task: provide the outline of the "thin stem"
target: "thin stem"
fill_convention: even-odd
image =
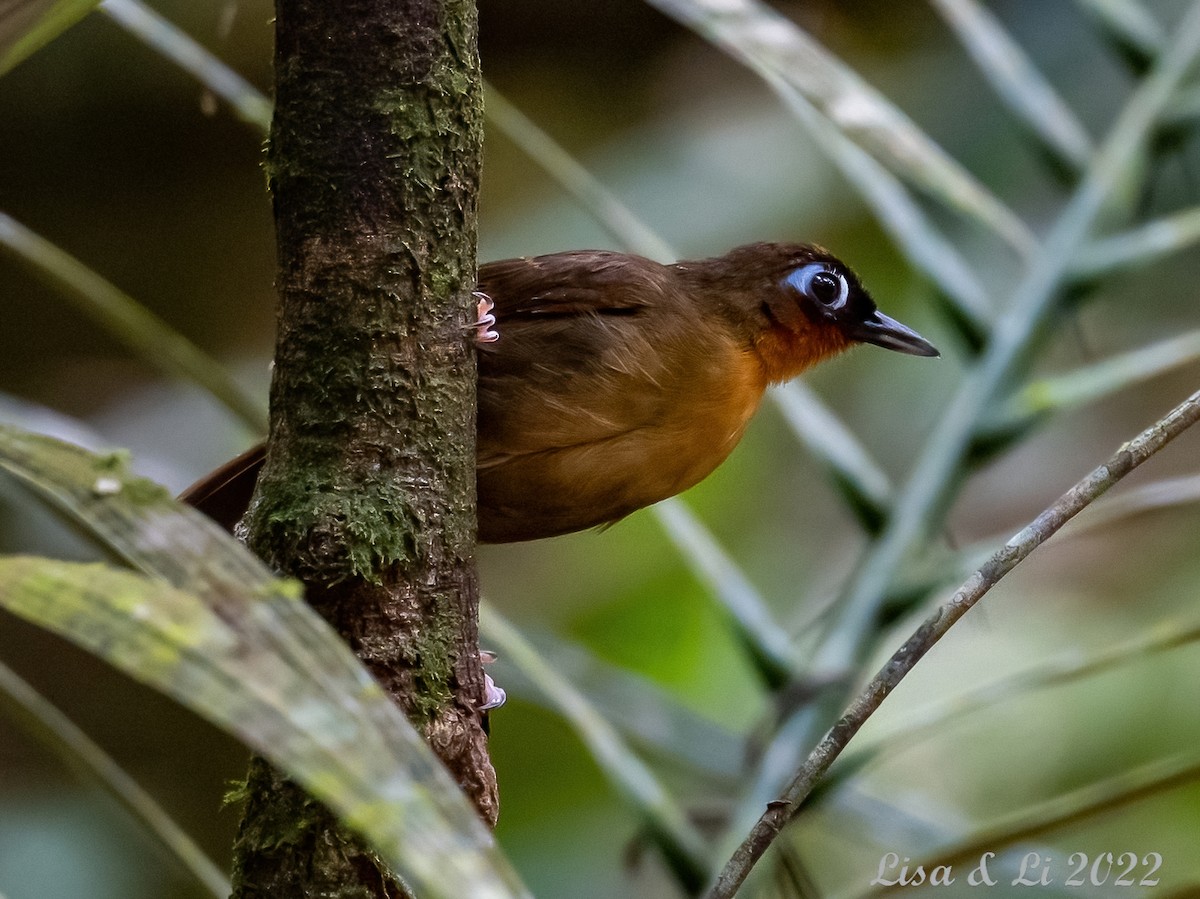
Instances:
[[[1123,111],[1101,151],[1097,154],[1089,172],[1043,244],[1043,249],[1018,284],[1007,307],[1012,311],[998,322],[985,354],[950,402],[905,490],[899,497],[886,531],[863,564],[838,614],[838,625],[813,666],[818,672],[826,666],[839,670],[863,652],[874,629],[875,613],[899,564],[919,536],[928,532],[968,448],[978,421],[1027,349],[1038,327],[1056,303],[1076,250],[1081,246],[1108,200],[1140,157],[1140,151],[1158,116],[1200,52],[1200,3],[1194,3],[1177,29],[1173,43]]]
[[[489,124],[496,126],[533,161],[543,169],[612,235],[632,252],[663,262],[675,261],[678,257],[677,252],[634,213],[572,155],[494,87],[485,82],[485,106]]]
[[[1072,172],[1079,172],[1085,168],[1093,150],[1086,131],[1070,109],[995,15],[977,0],[931,0],[932,4],[954,30],[964,47],[1000,98],[1031,130],[1047,150]]]
[[[1094,280],[1111,272],[1136,266],[1146,266],[1165,256],[1191,248],[1200,240],[1200,207],[1190,207],[1117,234],[1097,240],[1082,250],[1072,268],[1074,276]]]
[[[759,858],[796,814],[817,783],[874,711],[939,639],[1002,578],[1075,515],[1190,426],[1200,419],[1200,390],[1130,442],[1123,445],[1109,459],[1086,476],[1013,537],[928,618],[882,668],[826,734],[779,797],[768,803],[767,808],[725,867],[707,899],[728,899],[733,896]]]
[[[142,822],[146,831],[161,843],[191,874],[200,885],[218,899],[229,896],[232,887],[225,874],[147,792],[99,746],[61,711],[10,668],[0,662],[0,707],[14,718],[23,731],[38,739],[80,775],[98,784],[130,814]]]
[[[197,78],[208,90],[228,103],[240,120],[266,131],[270,126],[272,104],[269,98],[171,22],[138,0],[105,0],[99,7],[100,11],[141,41]]]
[[[832,609],[824,636],[804,675],[805,681],[832,684],[823,694],[794,713],[781,726],[764,753],[760,768],[728,833],[744,833],[779,787],[781,772],[795,770],[807,748],[813,745],[849,697],[848,687],[836,677],[860,663],[870,650],[877,631],[878,616],[902,564],[922,539],[935,531],[964,459],[986,415],[1025,357],[1042,323],[1053,312],[1070,278],[1072,262],[1113,196],[1121,191],[1139,165],[1146,140],[1200,52],[1200,2],[1194,2],[1173,33],[1172,41],[1124,108],[1086,174],[1023,277],[1018,280],[982,356],[947,404],[911,475],[897,497],[885,528],[861,559],[840,603]]]
[[[480,605],[480,629],[485,638],[495,643],[503,657],[517,666],[542,692],[563,717],[571,723],[597,764],[613,784],[644,816],[676,874],[691,892],[698,891],[710,875],[712,855],[705,840],[651,770],[628,746],[605,716],[559,672],[554,669],[515,627],[489,605]]]
[[[143,306],[80,261],[0,211],[0,250],[7,250],[57,287],[85,313],[133,350],[138,357],[162,371],[206,390],[252,432],[261,434],[267,429],[264,405],[252,397],[236,383],[223,366]]]

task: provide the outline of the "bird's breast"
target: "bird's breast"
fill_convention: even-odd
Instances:
[[[480,539],[490,542],[504,542],[556,535],[608,523],[691,487],[712,472],[736,446],[761,399],[766,383],[757,354],[728,335],[701,335],[696,327],[651,332],[622,321],[623,330],[582,362],[556,358],[552,346],[525,355],[521,378],[504,377],[503,367],[481,363],[478,479]]]

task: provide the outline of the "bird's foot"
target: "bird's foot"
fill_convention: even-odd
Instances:
[[[495,684],[492,678],[484,673],[484,702],[478,710],[483,712],[502,706],[506,700],[506,691]],[[483,665],[489,665],[496,661],[497,655],[493,652],[486,650],[480,650],[480,660]]]
[[[496,323],[496,318],[491,312],[494,307],[494,303],[488,295],[479,291],[474,291],[473,296],[477,301],[477,321],[474,326],[476,330],[476,341],[481,344],[497,342],[500,335],[493,327]]]

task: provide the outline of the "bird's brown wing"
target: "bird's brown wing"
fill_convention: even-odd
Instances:
[[[607,440],[656,422],[669,400],[665,353],[686,325],[686,313],[671,304],[669,273],[663,266],[643,258],[599,251],[584,251],[491,263],[480,268],[479,289],[493,300],[499,340],[479,346],[479,467],[484,470],[516,456]]]
[[[744,423],[740,416],[731,424],[723,411],[731,365],[740,349],[701,315],[670,269],[639,257],[595,252],[508,261],[481,269],[480,288],[494,300],[498,341],[479,346],[477,477],[480,539],[489,542],[528,540],[582,529],[612,521],[694,484],[724,458]],[[714,433],[697,433],[697,421]]]
[[[646,258],[608,251],[588,250],[502,260],[481,265],[478,275],[478,289],[494,301],[497,320],[580,315],[630,314],[651,304],[667,279],[666,268]]]

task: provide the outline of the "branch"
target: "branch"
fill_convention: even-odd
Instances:
[[[707,899],[727,899],[733,895],[786,824],[796,816],[802,804],[851,739],[896,686],[949,629],[1003,577],[1074,516],[1200,418],[1200,391],[1197,392],[1087,475],[1009,541],[984,564],[947,601],[928,618],[882,668],[819,743],[779,798],[773,800],[728,862]]]
[[[475,356],[472,342],[478,186],[482,146],[482,92],[477,49],[477,12],[474,0],[355,0],[334,4],[305,0],[277,0],[275,106],[265,166],[275,211],[278,258],[279,325],[271,392],[271,435],[256,495],[245,520],[248,546],[274,568],[304,581],[307,599],[341,635],[420,731],[488,823],[498,815],[497,787],[478,710],[484,695],[477,636],[477,580],[474,565]],[[327,811],[257,761],[248,780],[246,809],[235,850],[235,896],[340,895],[391,897],[408,894],[378,859],[338,827]]]

